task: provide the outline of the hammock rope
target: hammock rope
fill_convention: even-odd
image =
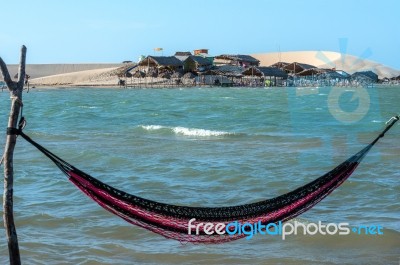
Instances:
[[[18,128],[7,128],[7,134],[19,135],[35,147],[52,161],[68,178],[76,187],[106,210],[120,217],[130,223],[144,228],[168,238],[175,239],[182,242],[203,243],[221,243],[245,237],[244,233],[231,235],[226,233],[222,235],[209,235],[204,232],[204,223],[209,222],[214,224],[221,223],[227,224],[235,221],[254,224],[260,221],[264,224],[282,222],[292,219],[311,208],[327,196],[344,182],[354,171],[370,150],[399,119],[398,115],[389,120],[385,129],[369,144],[360,151],[327,173],[305,185],[287,193],[274,198],[251,203],[234,206],[220,207],[197,207],[173,205],[154,201],[130,194],[106,184],[75,167],[54,154],[33,140],[22,131],[25,126],[25,119],[22,117]],[[194,217],[193,226],[189,228],[188,224]],[[197,235],[194,227],[198,225],[200,228]]]

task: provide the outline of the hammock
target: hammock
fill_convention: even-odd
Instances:
[[[184,242],[201,243],[220,243],[235,240],[247,236],[241,232],[231,235],[227,233],[210,235],[204,232],[204,223],[208,222],[213,224],[222,223],[227,224],[236,221],[243,223],[257,224],[259,221],[263,224],[283,222],[293,218],[310,209],[343,183],[353,172],[372,147],[399,119],[399,115],[389,120],[386,127],[378,137],[363,149],[327,173],[307,184],[292,191],[274,198],[252,203],[235,206],[221,207],[196,207],[172,205],[154,201],[130,194],[106,184],[78,169],[49,151],[22,132],[24,121],[22,117],[19,129],[9,127],[6,133],[19,135],[34,146],[51,160],[68,178],[75,186],[106,210],[120,217],[130,223],[139,226],[166,237]],[[196,228],[197,224],[200,228],[196,235]],[[192,220],[192,227],[187,225]]]

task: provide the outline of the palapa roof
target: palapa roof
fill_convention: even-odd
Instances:
[[[273,64],[269,67],[276,68],[283,68],[291,63],[283,62],[278,62]]]
[[[314,68],[318,68],[312,65],[302,63],[294,62],[284,66],[284,68],[283,69],[287,71],[294,72],[295,74],[305,70],[307,69]]]
[[[210,65],[212,64],[210,60],[201,56],[190,56],[184,61],[188,60],[192,60],[199,65]]]
[[[344,73],[346,72],[340,73],[333,69],[315,68],[308,68],[310,69],[306,69],[299,73],[297,73],[297,75],[302,76],[310,76],[315,75],[322,76],[328,78],[341,78],[339,79],[347,78],[347,77]]]
[[[307,68],[309,69],[304,69],[304,70],[298,73],[297,74],[297,75],[302,76],[308,76],[317,75],[327,72],[327,70],[326,69],[314,68]]]
[[[258,68],[254,67],[248,67],[250,68],[245,68],[247,69],[242,70],[242,75],[249,76],[259,76],[259,77],[263,76],[263,74]]]
[[[281,69],[276,67],[258,67],[258,69],[262,72],[264,76],[279,77],[283,78],[287,78],[287,73]]]
[[[216,59],[218,59],[232,60],[244,62],[254,63],[258,64],[260,61],[253,57],[249,55],[232,55],[222,54],[224,55],[215,56]]]
[[[259,76],[259,77],[263,75],[263,73],[256,67],[245,68],[241,66],[229,65],[223,65],[219,66],[215,66],[211,69],[202,73],[203,74],[216,75],[220,75],[230,77],[234,77],[253,76]]]
[[[183,65],[182,61],[181,61],[174,56],[149,56],[140,62],[141,67],[142,66],[144,66],[148,65],[149,61],[157,65],[158,66],[172,66],[176,67],[183,66]]]
[[[371,71],[359,71],[361,72],[356,72],[351,75],[352,78],[356,78],[360,76],[366,77],[376,82],[378,79],[378,75]]]

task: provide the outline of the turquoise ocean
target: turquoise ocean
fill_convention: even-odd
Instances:
[[[24,132],[60,157],[89,174],[119,189],[150,199],[171,204],[198,206],[224,206],[248,203],[277,196],[290,191],[322,175],[361,149],[383,129],[387,120],[400,112],[400,86],[364,88],[208,88],[141,89],[75,88],[33,89],[23,95],[24,106],[23,114],[28,122]],[[284,240],[278,235],[256,235],[252,238],[218,245],[182,244],[132,225],[102,209],[73,186],[55,165],[22,138],[18,138],[15,153],[14,212],[23,264],[399,264],[400,256],[400,126],[396,124],[371,151],[351,177],[341,186],[316,206],[297,218],[300,222],[349,223],[351,227],[364,226],[382,226],[383,235],[351,233],[347,235],[291,235]],[[3,129],[0,144],[4,145],[10,102],[9,94],[4,90],[1,94],[0,123]],[[0,226],[0,264],[8,264],[8,254],[4,228]]]

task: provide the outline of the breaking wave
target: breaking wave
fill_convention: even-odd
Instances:
[[[141,125],[140,127],[146,131],[150,131],[157,132],[157,131],[167,133],[172,133],[178,135],[188,136],[201,137],[226,136],[231,135],[235,135],[235,133],[223,131],[210,130],[204,129],[195,128],[177,127],[172,127],[157,125]]]

